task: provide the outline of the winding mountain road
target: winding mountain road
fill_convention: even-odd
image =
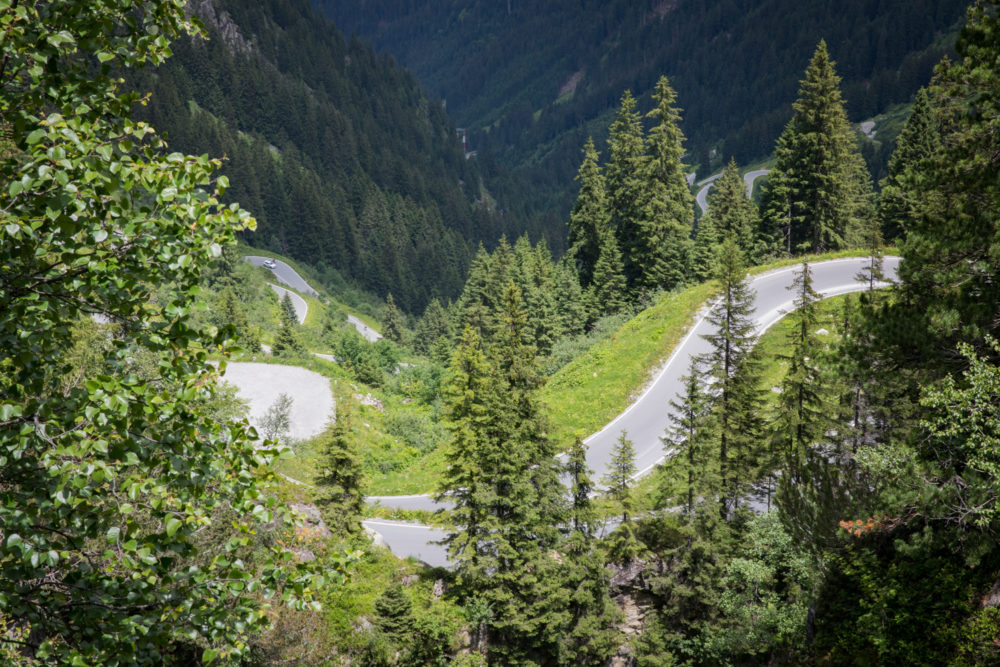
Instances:
[[[699,186],[702,186],[696,195],[696,201],[703,214],[707,212],[708,206],[707,198],[708,192],[714,184],[715,181],[721,176],[721,172],[698,183]],[[756,180],[771,171],[767,169],[761,169],[748,172],[743,176],[744,182],[747,189],[748,196],[752,196],[754,184]]]
[[[276,293],[281,300],[287,294],[291,299],[299,324],[304,324],[308,311],[308,304],[300,295],[288,289],[279,286],[272,283],[267,283]]]
[[[698,315],[696,321],[641,395],[629,407],[602,429],[585,440],[588,449],[587,463],[597,479],[607,471],[616,440],[623,430],[633,442],[636,455],[636,479],[650,472],[667,454],[660,439],[670,424],[670,403],[682,390],[681,378],[686,374],[692,357],[706,353],[710,345],[701,336],[714,332],[706,317],[710,309],[706,306]],[[759,332],[765,331],[793,308],[794,295],[787,289],[800,265],[793,265],[756,276],[750,283],[755,295],[755,321]],[[431,565],[445,565],[436,559],[442,552],[428,552],[428,541],[441,540],[445,531],[428,528],[421,532],[405,527],[414,525],[382,521],[378,526],[372,525],[384,538],[394,553],[400,556],[412,555]],[[815,288],[824,298],[864,290],[866,286],[854,279],[867,262],[867,258],[844,258],[811,264]],[[429,496],[369,497],[384,507],[433,510],[440,508]],[[899,257],[884,257],[884,272],[888,278],[895,279]]]
[[[585,440],[588,449],[587,464],[598,478],[607,470],[616,439],[623,430],[633,442],[636,454],[636,478],[646,475],[668,454],[660,440],[670,423],[670,403],[682,389],[681,377],[687,372],[691,358],[708,352],[709,346],[702,336],[713,332],[706,318],[710,309],[707,305],[697,316],[694,324],[639,397],[609,424]],[[448,562],[444,547],[434,544],[447,534],[443,530],[409,522],[366,520],[364,524],[379,533],[393,552],[401,557],[412,556],[432,566],[447,566]],[[800,265],[793,265],[755,276],[750,283],[755,295],[755,320],[759,333],[765,331],[793,308],[793,294],[787,289]],[[812,263],[814,289],[825,297],[864,290],[866,286],[854,279],[867,262],[867,258],[847,258]],[[388,508],[432,511],[443,507],[426,494],[405,496],[370,496],[367,500]],[[289,266],[278,260],[272,269],[279,281],[308,294],[317,293]],[[888,278],[895,279],[899,257],[885,257],[884,270]],[[355,318],[351,323],[370,341],[376,332]],[[767,171],[758,169],[743,176],[749,192],[755,180]],[[715,177],[705,180],[699,195],[706,194]],[[262,266],[264,257],[246,257],[247,261]]]
[[[307,295],[317,297],[319,296],[318,292],[293,268],[283,261],[274,259],[275,267],[268,267],[279,282]],[[348,315],[348,322],[364,337],[372,343],[382,338],[381,334],[364,323],[358,318],[353,315]],[[307,303],[292,292],[293,303],[296,303],[296,313],[300,315],[300,324],[304,322]],[[249,255],[242,258],[255,266],[264,266],[264,262],[271,258]],[[283,288],[272,285],[281,298]],[[296,298],[300,299],[304,310],[300,313]],[[318,355],[325,357],[329,355]]]

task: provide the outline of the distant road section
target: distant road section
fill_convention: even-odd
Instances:
[[[329,380],[318,373],[300,367],[271,364],[240,362],[229,362],[223,380],[235,386],[240,397],[248,401],[250,422],[256,425],[283,392],[292,398],[290,438],[305,439],[319,434],[325,429],[327,422],[335,416],[335,404]]]
[[[759,178],[767,174],[771,170],[765,169],[761,169],[748,172],[743,177],[747,190],[748,196],[752,196],[753,192],[754,182]]]
[[[304,324],[308,311],[308,303],[300,296],[292,291],[274,284],[268,283],[270,287],[274,290],[281,300],[286,294],[290,296],[299,324]]]
[[[714,182],[721,176],[721,172],[700,181],[698,184],[701,188],[696,195],[696,201],[702,212],[703,213],[707,212],[707,197],[709,189],[713,186]]]
[[[361,522],[367,527],[373,530],[381,536],[390,550],[399,557],[412,557],[432,567],[449,567],[446,548],[442,545],[434,543],[443,539],[448,533],[444,530],[413,523],[370,519]]]
[[[367,325],[354,315],[347,315],[348,322],[355,327],[360,334],[370,342],[375,342],[383,337],[381,334]]]
[[[310,286],[290,265],[274,258],[275,266],[270,269],[278,281],[294,289],[311,296],[319,296],[317,291]],[[353,315],[348,315],[348,322],[365,338],[371,342],[375,342],[382,338],[381,334],[364,323],[358,318]],[[256,266],[263,266],[264,262],[270,258],[259,256],[244,256],[244,260]],[[300,316],[300,323],[304,322],[308,306],[305,301],[301,300],[303,310]],[[293,303],[298,295],[292,294]],[[277,291],[282,288],[271,285]],[[296,311],[299,315],[299,308],[296,304]],[[279,291],[279,298],[283,294]]]
[[[318,292],[314,289],[289,265],[280,260],[274,259],[275,265],[271,270],[279,282],[303,293],[312,296],[318,296]],[[256,266],[263,266],[263,263],[270,258],[259,256],[245,256],[244,260]]]

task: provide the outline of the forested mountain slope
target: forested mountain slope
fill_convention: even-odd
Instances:
[[[227,158],[223,171],[231,180],[229,197],[258,217],[257,233],[246,233],[245,240],[309,263],[330,275],[333,270],[382,296],[391,291],[402,308],[418,310],[433,296],[453,297],[461,287],[472,252],[480,239],[491,245],[503,233],[520,233],[476,202],[482,198],[476,162],[466,160],[453,126],[440,105],[425,98],[411,75],[357,40],[348,40],[303,0],[200,0],[191,6],[207,26],[210,40],[182,38],[172,46],[176,56],[159,69],[133,75],[132,83],[139,91],[152,93],[147,105],[136,107],[139,113],[167,135],[172,149]],[[421,268],[429,266],[439,267],[433,277]]]
[[[544,211],[556,204],[563,218],[576,191],[572,181],[586,135],[593,134],[601,150],[610,111],[616,106],[622,90],[630,88],[645,111],[650,105],[648,94],[661,74],[667,75],[678,94],[690,164],[706,163],[713,148],[719,152],[711,167],[733,155],[741,165],[768,155],[788,118],[802,70],[816,44],[824,38],[844,80],[844,91],[852,121],[867,119],[896,103],[908,101],[946,50],[943,35],[954,29],[968,3],[964,0],[849,0],[833,3],[817,0],[562,0],[557,2],[440,0],[313,0],[347,32],[372,40],[378,49],[391,51],[430,91],[446,100],[449,114],[470,130],[470,148],[479,149],[486,170],[494,170],[488,158],[497,157],[505,169],[514,169],[514,178],[493,189],[517,200],[517,188],[531,189],[520,197],[527,211]]]

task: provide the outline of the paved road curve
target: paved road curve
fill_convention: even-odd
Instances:
[[[275,267],[270,269],[278,281],[298,291],[311,296],[319,296],[317,291],[310,286],[304,278],[285,262],[275,259]],[[356,328],[362,336],[372,343],[382,338],[381,334],[365,324],[359,319],[352,315],[348,315],[348,322]],[[253,255],[242,258],[256,266],[261,266],[269,258]],[[303,313],[299,322],[304,322],[305,317]],[[293,295],[293,301],[297,295]]]
[[[281,300],[286,293],[290,296],[299,324],[304,324],[308,311],[308,303],[300,296],[292,291],[274,284],[268,283],[270,287],[274,290]]]
[[[348,322],[356,328],[360,334],[370,342],[375,342],[382,338],[381,334],[367,325],[354,315],[347,315]]]
[[[703,309],[693,326],[638,399],[604,428],[585,440],[588,450],[587,463],[598,479],[607,471],[614,445],[623,429],[635,445],[637,477],[647,474],[665,457],[665,450],[660,439],[670,423],[670,403],[682,389],[681,377],[687,372],[691,357],[708,351],[709,345],[701,336],[712,332],[705,318],[708,309]],[[760,331],[766,330],[793,308],[794,294],[787,289],[800,265],[794,265],[757,276],[750,282],[755,294],[755,321]],[[812,264],[815,290],[825,297],[863,290],[865,286],[853,279],[868,261],[862,258],[846,258]],[[427,529],[426,534],[409,529],[393,529],[392,538],[386,540],[397,555],[403,556],[425,552],[428,540],[440,539],[444,531]],[[432,510],[439,508],[429,496],[370,497],[385,507]],[[895,279],[898,257],[885,257],[884,269],[887,276]],[[382,535],[391,530],[388,526],[372,526]],[[396,522],[381,522],[392,526]]]
[[[318,296],[317,291],[310,286],[291,266],[280,260],[275,259],[275,267],[270,269],[277,279],[281,283],[310,296]],[[259,256],[254,256],[245,256],[244,260],[256,266],[263,266],[263,263],[270,258]]]

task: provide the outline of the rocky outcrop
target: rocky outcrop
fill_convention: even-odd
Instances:
[[[234,54],[244,54],[252,52],[254,48],[252,41],[244,37],[230,15],[224,10],[216,8],[212,0],[191,0],[188,5],[188,10],[196,16],[204,23],[211,26],[217,30],[225,43]]]

